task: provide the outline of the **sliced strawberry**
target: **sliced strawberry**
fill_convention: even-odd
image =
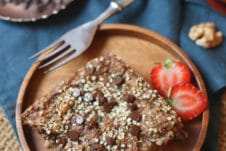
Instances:
[[[172,89],[170,95],[170,99],[167,99],[167,101],[171,104],[174,109],[178,114],[184,121],[191,120],[200,115],[207,107],[207,99],[206,97],[201,91],[191,84],[187,83],[182,83],[175,85]]]
[[[151,72],[151,81],[154,88],[157,89],[160,94],[164,97],[166,97],[169,88],[177,84],[182,82],[186,83],[190,83],[191,79],[191,75],[190,71],[188,67],[185,63],[179,61],[175,62],[170,59],[167,59],[164,64],[160,64],[154,67]]]

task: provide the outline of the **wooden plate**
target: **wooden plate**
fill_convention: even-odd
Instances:
[[[19,94],[17,102],[16,116],[17,128],[20,141],[24,150],[46,150],[43,145],[44,143],[40,136],[33,131],[28,126],[22,126],[20,114],[30,105],[41,96],[48,93],[52,89],[54,88],[56,84],[68,77],[72,76],[77,69],[83,66],[91,59],[110,52],[118,55],[137,72],[143,76],[149,83],[149,73],[155,63],[165,60],[167,58],[171,58],[178,59],[185,62],[190,68],[194,76],[194,80],[197,86],[207,95],[203,81],[199,72],[195,66],[185,53],[177,46],[165,38],[149,30],[134,26],[119,24],[110,24],[101,26],[95,37],[91,47],[84,53],[80,56],[64,66],[54,71],[47,74],[43,74],[43,71],[36,68],[40,65],[38,64],[34,64],[27,74],[22,84]],[[185,129],[188,131],[189,135],[188,139],[181,141],[172,141],[166,146],[167,150],[178,151],[192,151],[190,150],[199,151],[204,141],[206,134],[209,116],[209,112],[207,109],[200,117],[190,122],[185,124]]]

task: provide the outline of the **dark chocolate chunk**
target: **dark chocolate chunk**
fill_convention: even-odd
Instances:
[[[87,126],[91,129],[95,129],[98,128],[98,123],[96,122],[89,122],[91,123]]]
[[[118,105],[118,103],[119,102],[115,101],[115,99],[111,99],[111,102],[108,102],[113,106]]]
[[[134,103],[135,99],[136,99],[134,95],[130,94],[125,94],[124,96],[124,100],[128,102],[129,103]]]
[[[108,145],[113,146],[115,142],[115,139],[111,137],[106,136],[108,137],[105,138]]]
[[[104,96],[103,92],[101,90],[97,90],[95,96],[96,101],[98,101],[99,105],[102,105],[106,103],[107,101],[107,100]]]
[[[68,137],[71,139],[69,140],[76,141],[77,141],[79,137],[79,133],[75,130],[70,131],[68,133]]]
[[[58,135],[58,133],[54,132],[50,132],[52,133],[47,136],[51,139],[57,139]]]
[[[134,111],[130,113],[129,117],[133,120],[138,121],[136,122],[140,121],[141,117],[140,113],[138,111]]]
[[[131,125],[129,130],[132,135],[139,137],[140,135],[140,127],[136,125],[132,125],[132,127]]]
[[[113,102],[106,103],[103,105],[104,109],[104,110],[106,113],[110,113],[111,111],[114,107],[114,106],[118,104],[116,101],[111,101]]]
[[[59,144],[62,144],[64,146],[66,143],[67,139],[65,137],[61,137],[59,140]]]

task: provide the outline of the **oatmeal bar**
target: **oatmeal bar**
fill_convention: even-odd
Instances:
[[[150,150],[154,147],[163,145],[174,138],[179,133],[183,126],[181,120],[173,109],[166,102],[141,76],[137,74],[117,56],[109,54],[105,56],[94,59],[87,63],[85,67],[79,69],[71,79],[60,83],[57,88],[48,95],[41,98],[28,108],[22,115],[23,124],[27,124],[37,131],[55,150],[69,150],[71,149],[89,151],[102,151],[109,150],[114,151],[123,150],[127,151]]]

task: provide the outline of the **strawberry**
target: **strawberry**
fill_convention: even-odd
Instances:
[[[193,119],[201,114],[207,107],[207,98],[201,91],[191,84],[189,83],[180,83],[171,88],[170,97],[167,101],[170,105],[171,104],[174,109],[182,119],[184,121],[192,120]]]
[[[191,73],[188,67],[185,63],[178,61],[174,62],[174,61],[170,59],[166,59],[165,63],[164,64],[160,64],[154,67],[151,72],[151,78],[152,86],[156,89],[157,89],[160,94],[164,97],[166,97],[169,88],[177,84],[182,82],[186,83],[190,83],[191,79]]]

